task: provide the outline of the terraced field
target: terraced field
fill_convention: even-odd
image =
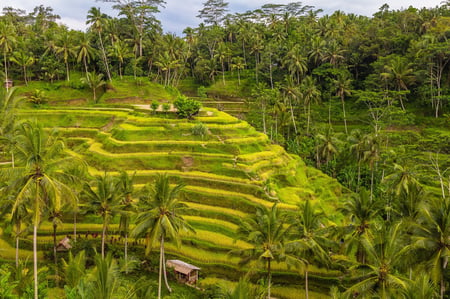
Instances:
[[[342,190],[338,183],[314,169],[307,167],[298,157],[289,155],[281,147],[271,144],[267,136],[258,132],[245,122],[212,108],[205,108],[194,121],[181,120],[169,113],[154,114],[131,108],[93,109],[86,108],[35,110],[22,110],[19,114],[22,119],[36,119],[49,129],[56,127],[66,140],[71,155],[82,158],[88,163],[90,175],[101,174],[105,171],[116,173],[125,170],[131,174],[136,172],[135,181],[138,189],[147,183],[151,183],[157,173],[167,173],[173,181],[181,180],[187,185],[182,195],[184,201],[190,209],[185,216],[187,220],[196,230],[197,234],[184,234],[181,248],[169,243],[166,250],[169,254],[202,267],[201,276],[210,278],[221,277],[236,279],[250,268],[242,269],[238,267],[239,257],[229,252],[236,249],[246,248],[250,245],[236,238],[236,230],[242,219],[254,213],[257,206],[271,206],[277,201],[282,209],[295,210],[298,202],[307,198],[316,200],[330,216],[341,197]],[[284,264],[274,264],[275,296],[286,297],[286,289],[289,293],[302,292],[301,277],[295,269],[288,269]],[[336,272],[312,267],[311,278],[312,287],[322,284],[323,279],[332,279],[337,276]],[[89,223],[87,218],[76,227],[81,237],[88,232],[101,232],[100,224]],[[51,243],[51,225],[43,223],[40,232],[41,244]],[[192,128],[200,123],[207,128],[207,135],[197,136]],[[74,227],[66,222],[59,232],[60,236],[70,234]],[[117,225],[112,224],[110,234],[114,236]],[[139,240],[130,240],[141,247]],[[121,242],[117,236],[116,242]]]

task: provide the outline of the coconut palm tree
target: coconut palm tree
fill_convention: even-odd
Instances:
[[[300,91],[301,97],[303,100],[305,107],[307,107],[307,112],[306,110],[307,118],[307,128],[306,133],[308,136],[309,132],[310,125],[311,119],[311,103],[313,102],[317,103],[320,102],[321,97],[321,93],[317,86],[315,80],[311,77],[313,76],[308,76],[303,79],[303,80],[300,86]]]
[[[449,260],[450,236],[450,203],[448,200],[441,198],[431,199],[427,208],[422,210],[421,215],[417,221],[418,222],[416,234],[413,238],[414,246],[420,250],[427,272],[431,274],[431,278],[436,284],[440,284],[440,299],[444,298],[446,287],[446,282],[444,274]]]
[[[101,216],[102,220],[101,254],[103,259],[105,256],[105,243],[108,227],[111,220],[121,209],[120,198],[121,196],[117,178],[109,175],[105,172],[103,176],[96,176],[94,180],[91,184],[85,183],[83,190],[83,195],[91,208],[91,211]]]
[[[339,73],[337,77],[337,79],[333,80],[335,87],[336,95],[340,97],[342,105],[344,122],[345,132],[347,135],[348,133],[347,126],[347,122],[345,106],[345,96],[349,96],[351,93],[351,79],[349,78],[347,73]]]
[[[380,298],[399,298],[407,288],[410,281],[405,277],[400,274],[397,268],[403,266],[403,257],[411,250],[411,246],[405,245],[403,242],[400,229],[401,224],[396,224],[391,227],[384,226],[379,230],[374,238],[365,238],[363,244],[368,257],[365,263],[359,264],[351,269],[356,270],[358,269],[363,271],[360,281],[349,288],[345,293],[352,294],[356,292],[362,296],[375,294]]]
[[[140,209],[136,221],[136,226],[132,232],[132,236],[137,237],[146,235],[146,256],[150,253],[155,240],[159,240],[160,244],[159,276],[158,291],[158,298],[161,298],[162,275],[164,274],[165,284],[170,293],[171,289],[168,284],[165,266],[165,262],[164,243],[167,238],[173,238],[179,246],[179,233],[181,229],[194,231],[181,216],[180,214],[185,206],[180,200],[179,193],[185,185],[181,183],[173,187],[170,186],[169,178],[167,174],[159,174],[156,179],[153,186],[145,189],[143,195],[140,200]]]
[[[331,259],[328,253],[327,249],[331,247],[332,243],[325,235],[324,223],[325,215],[321,212],[316,211],[308,199],[304,204],[300,205],[300,209],[296,213],[292,222],[291,239],[286,245],[286,251],[294,255],[294,259],[288,259],[287,262],[303,268],[305,280],[305,298],[309,299],[308,280],[308,266],[315,261],[327,265],[331,263]]]
[[[55,46],[55,53],[62,56],[64,62],[66,66],[66,80],[70,82],[69,61],[70,57],[75,57],[76,55],[76,46],[74,45],[74,41],[73,36],[70,31],[65,30],[56,36],[57,38],[57,42]]]
[[[18,190],[13,208],[11,213],[16,213],[22,204],[26,203],[32,212],[33,232],[34,287],[34,295],[36,299],[38,298],[38,285],[37,244],[37,229],[40,223],[42,214],[46,207],[50,204],[56,208],[60,207],[64,199],[72,196],[72,192],[68,183],[72,182],[73,178],[67,174],[67,170],[72,167],[75,160],[65,154],[64,149],[64,144],[55,134],[47,135],[42,127],[35,123],[29,122],[24,122],[19,127],[19,134],[17,137],[17,156],[21,166],[15,168],[13,179],[10,185],[11,190]]]
[[[106,53],[103,41],[102,34],[104,28],[105,28],[107,20],[107,15],[102,13],[101,14],[100,8],[91,7],[91,8],[88,12],[86,24],[91,26],[92,30],[97,32],[99,39],[101,52],[102,54],[102,59],[105,66],[106,71],[108,78],[109,81],[112,81],[111,74],[109,68],[109,64]]]
[[[97,89],[105,85],[106,85],[106,83],[103,79],[103,74],[98,74],[93,71],[94,72],[90,72],[86,73],[86,77],[82,78],[81,77],[81,82],[88,85],[91,89],[93,93],[93,97],[94,103],[97,103],[97,92],[96,94]]]
[[[347,234],[344,238],[346,239],[346,248],[347,254],[354,253],[356,254],[356,260],[360,263],[364,264],[366,261],[366,253],[363,244],[365,239],[373,239],[373,234],[374,226],[379,218],[382,207],[380,201],[372,200],[370,198],[369,192],[362,188],[359,193],[352,196],[347,199],[339,210],[350,219],[350,223],[345,230]]]
[[[9,79],[8,74],[8,61],[7,56],[12,50],[16,41],[16,36],[15,27],[11,24],[6,23],[6,21],[0,21],[0,48],[2,49],[4,60],[5,79]]]
[[[121,191],[120,192],[122,195],[122,201],[121,203],[122,207],[119,213],[120,214],[119,229],[123,235],[125,239],[124,250],[125,268],[125,272],[128,273],[128,242],[129,228],[132,215],[136,212],[135,203],[132,198],[134,189],[133,184],[134,174],[130,177],[127,172],[123,171],[120,175],[118,184]]]
[[[87,65],[94,56],[95,54],[95,50],[90,44],[90,42],[87,34],[84,34],[80,43],[76,48],[76,51],[77,63],[83,62],[86,74],[87,76],[88,70],[88,65]]]
[[[284,258],[284,242],[288,235],[288,230],[285,226],[287,223],[286,215],[281,213],[278,208],[276,203],[270,208],[258,207],[254,216],[246,219],[240,224],[237,233],[240,238],[253,246],[250,248],[236,251],[241,257],[241,265],[246,264],[252,260],[256,259],[264,264],[267,272],[267,298],[271,298],[272,271],[271,266],[273,261],[278,261]]]
[[[19,66],[22,67],[24,81],[26,85],[28,85],[27,72],[27,67],[31,66],[35,63],[35,59],[32,54],[33,53],[26,53],[23,49],[19,51],[14,51],[11,58],[10,59],[11,62],[15,63]]]

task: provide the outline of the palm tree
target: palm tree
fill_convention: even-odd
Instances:
[[[317,88],[315,80],[310,76],[306,76],[308,77],[305,77],[300,86],[300,93],[305,105],[307,108],[307,128],[306,133],[308,136],[309,132],[311,115],[311,102],[313,102],[317,103],[320,101],[321,93],[319,89]]]
[[[410,170],[408,166],[395,163],[391,173],[384,177],[383,181],[387,183],[390,189],[396,196],[400,196],[402,193],[409,194],[410,189],[415,185],[419,185],[418,180],[414,177],[414,173]]]
[[[133,56],[130,50],[124,41],[123,41],[119,39],[113,45],[110,49],[109,54],[109,56],[115,57],[118,61],[119,63],[119,67],[118,65],[120,79],[122,79],[122,67],[124,62],[126,58],[130,58]]]
[[[400,56],[395,56],[390,62],[390,64],[385,66],[386,71],[387,70],[389,78],[393,80],[396,88],[399,93],[401,90],[408,91],[408,86],[415,80],[414,71],[412,67],[412,63],[407,62],[407,60]],[[401,92],[399,98],[402,109],[405,110],[405,108],[402,97]]]
[[[146,236],[146,256],[150,253],[155,240],[160,240],[160,246],[159,274],[158,293],[158,298],[161,298],[162,274],[164,274],[165,284],[170,293],[171,289],[168,284],[165,264],[164,243],[167,238],[173,238],[179,246],[179,233],[181,229],[193,230],[181,216],[179,213],[183,211],[184,205],[180,201],[178,196],[184,185],[180,183],[173,187],[170,186],[168,174],[159,174],[153,186],[150,190],[146,189],[143,196],[140,200],[140,210],[136,219],[136,226],[132,232],[132,236],[137,237],[144,235]]]
[[[299,85],[303,76],[308,70],[307,63],[307,58],[303,55],[299,44],[296,44],[290,51],[289,50],[283,60],[283,65],[289,72],[291,76],[293,81],[298,85]]]
[[[342,105],[344,122],[345,132],[348,135],[347,124],[345,105],[345,96],[347,96],[351,94],[351,80],[348,76],[347,73],[341,74],[343,73],[339,73],[337,77],[338,78],[334,80],[334,83],[336,91],[336,95],[340,97]]]
[[[314,261],[327,265],[331,263],[331,259],[326,248],[330,248],[332,244],[330,240],[324,235],[325,231],[323,221],[325,219],[325,215],[321,212],[317,212],[308,199],[300,208],[298,212],[296,212],[293,222],[291,241],[286,244],[286,252],[293,252],[294,258],[288,259],[287,261],[303,268],[305,277],[305,298],[309,299],[308,280],[308,266]]]
[[[244,59],[241,57],[233,57],[232,62],[233,62],[231,66],[233,68],[231,69],[236,69],[238,74],[238,85],[242,84],[241,83],[240,77],[240,73],[245,67]]]
[[[62,57],[66,66],[66,80],[70,82],[69,64],[69,60],[71,56],[76,56],[76,46],[72,43],[74,43],[73,38],[71,33],[66,30],[64,30],[58,35],[57,36],[57,42],[55,46],[55,50],[56,54],[60,54]]]
[[[349,294],[356,292],[363,296],[367,294],[371,296],[375,293],[380,298],[399,298],[400,294],[406,290],[409,282],[408,279],[399,274],[398,267],[402,266],[403,258],[408,251],[412,248],[403,244],[400,232],[400,224],[396,224],[389,228],[382,227],[374,239],[370,238],[365,238],[363,243],[368,259],[362,264],[357,265],[352,269],[360,269],[364,271],[361,280],[347,290],[346,293]]]
[[[116,260],[112,258],[112,256],[110,253],[105,257],[97,255],[94,260],[95,262],[95,267],[92,273],[87,277],[87,281],[91,284],[89,289],[90,291],[89,298],[94,298],[109,299],[116,298],[118,292],[121,284],[118,268]]]
[[[84,185],[83,194],[91,208],[92,212],[96,213],[101,216],[103,225],[102,226],[101,249],[101,255],[103,259],[105,255],[105,243],[108,226],[112,218],[119,212],[121,207],[120,202],[120,190],[118,184],[118,180],[105,172],[103,176],[96,176],[92,184],[95,188],[89,184],[85,183]]]
[[[288,233],[288,229],[284,227],[287,224],[286,219],[286,215],[282,214],[278,209],[277,204],[273,204],[272,208],[258,207],[255,215],[244,220],[240,225],[237,232],[238,236],[243,240],[251,244],[253,246],[248,249],[243,249],[238,251],[242,258],[240,264],[246,264],[252,260],[257,259],[265,264],[267,275],[267,298],[271,298],[272,271],[271,266],[272,261],[279,260],[284,257],[284,243]]]
[[[32,54],[33,53],[26,53],[22,50],[23,51],[17,51],[13,52],[12,56],[10,59],[11,62],[13,62],[22,67],[23,75],[25,84],[28,85],[27,74],[27,68],[35,63],[35,59]]]
[[[94,56],[95,52],[95,50],[90,44],[90,42],[87,34],[84,34],[82,39],[76,49],[77,54],[76,55],[77,59],[77,63],[83,62],[85,69],[86,75],[87,77],[88,69],[88,65],[87,65]]]
[[[360,263],[364,264],[366,261],[366,253],[363,244],[365,239],[373,239],[373,234],[374,226],[380,214],[382,206],[379,201],[371,200],[368,192],[364,189],[360,189],[359,193],[352,196],[347,199],[339,210],[350,219],[351,223],[347,226],[346,230],[348,235],[344,238],[349,238],[346,242],[346,248],[347,254],[354,252],[356,255],[356,260]]]
[[[320,133],[316,135],[316,149],[317,163],[317,167],[320,167],[322,161],[324,160],[327,165],[339,151],[338,147],[342,143],[333,132],[330,127],[325,134],[320,134]]]
[[[102,36],[103,29],[106,25],[107,15],[101,13],[100,8],[91,7],[91,8],[88,12],[86,24],[91,24],[91,26],[92,30],[97,32],[99,39],[100,43],[100,47],[102,54],[102,59],[105,66],[106,71],[109,81],[112,81],[111,74],[109,68],[109,62],[108,62]]]
[[[123,234],[125,239],[124,250],[125,268],[125,272],[128,273],[128,239],[129,229],[131,217],[135,211],[135,204],[132,197],[134,189],[133,184],[134,174],[131,178],[126,171],[120,173],[119,182],[120,193],[123,195],[121,206],[120,216],[119,229]]]
[[[446,287],[446,283],[444,273],[447,267],[449,257],[450,239],[450,203],[448,200],[441,198],[430,200],[428,207],[422,210],[421,216],[418,220],[417,232],[413,238],[415,247],[418,248],[423,255],[421,260],[425,260],[425,268],[429,274],[431,272],[431,277],[436,284],[440,284],[440,299],[444,298]]]
[[[14,45],[16,41],[15,35],[16,37],[15,27],[11,24],[6,23],[6,21],[0,21],[0,48],[2,48],[4,60],[5,79],[9,79],[8,74],[8,63],[7,54],[12,51]]]
[[[58,139],[56,135],[47,135],[41,126],[30,122],[25,122],[20,125],[16,148],[18,158],[22,166],[16,167],[14,171],[17,175],[10,185],[11,190],[18,190],[12,212],[15,213],[24,202],[29,206],[33,214],[32,220],[33,224],[33,248],[34,270],[34,295],[36,299],[38,298],[38,287],[37,246],[37,229],[41,220],[41,215],[47,205],[51,205],[57,209],[60,207],[64,198],[72,196],[72,192],[67,182],[73,181],[73,177],[67,174],[67,170],[72,166],[75,160],[67,156],[64,152],[64,143]]]
[[[106,85],[106,83],[103,79],[103,74],[98,74],[95,71],[86,73],[86,77],[82,78],[81,79],[82,82],[90,87],[93,93],[93,97],[94,103],[97,103],[97,92],[96,94],[97,89],[105,85]]]

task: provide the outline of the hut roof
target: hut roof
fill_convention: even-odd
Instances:
[[[170,267],[174,268],[176,272],[182,273],[186,275],[190,273],[193,270],[200,270],[200,268],[185,262],[178,260],[167,260],[167,266]]]
[[[72,248],[72,246],[70,244],[70,239],[67,237],[66,237],[60,241],[57,246],[57,250],[61,251],[62,250],[68,250]]]

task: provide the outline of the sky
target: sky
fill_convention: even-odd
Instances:
[[[103,3],[102,1],[88,0],[48,0],[44,1],[26,0],[0,0],[0,8],[9,6],[15,8],[24,9],[28,12],[32,12],[34,7],[41,5],[53,7],[54,13],[61,16],[60,22],[71,28],[85,31],[86,26],[85,23],[87,12],[93,6],[98,7],[105,13],[111,16],[117,16],[117,12],[111,9],[111,3]],[[315,9],[323,9],[325,14],[332,14],[334,11],[339,10],[349,13],[354,13],[359,15],[372,16],[383,4],[387,3],[391,9],[398,9],[407,8],[411,6],[418,8],[427,7],[433,7],[441,5],[442,0],[393,0],[389,1],[383,0],[379,1],[369,0],[310,0],[301,2],[305,5],[314,6]],[[203,9],[203,4],[207,0],[166,0],[166,5],[156,17],[162,22],[164,32],[169,32],[181,35],[181,32],[187,27],[196,27],[202,22],[197,16],[199,10]],[[294,0],[228,0],[230,13],[241,13],[259,8],[263,5],[268,3],[285,4],[298,1]]]

